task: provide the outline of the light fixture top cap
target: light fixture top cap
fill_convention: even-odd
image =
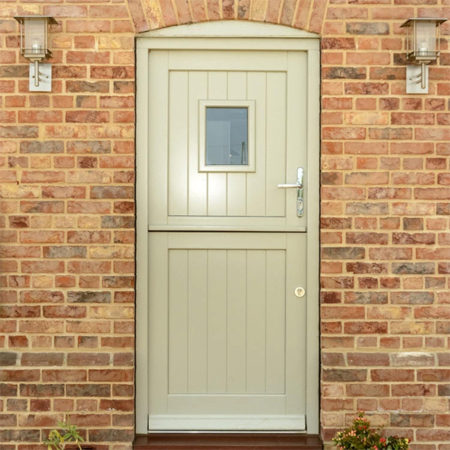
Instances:
[[[57,24],[58,22],[52,16],[40,15],[25,15],[23,16],[17,16],[13,17],[20,23],[23,23],[25,19],[44,19],[42,18],[48,19],[48,23],[51,24]]]
[[[406,27],[415,22],[431,21],[436,23],[436,25],[439,25],[447,21],[449,19],[445,18],[429,18],[423,17],[425,18],[410,18],[405,21],[401,26],[402,27]]]

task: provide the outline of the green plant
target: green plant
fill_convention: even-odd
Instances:
[[[379,432],[371,428],[370,427],[370,423],[363,413],[360,413],[358,417],[354,419],[352,425],[343,431],[337,433],[333,439],[334,442],[339,450],[405,450],[409,449],[408,439],[395,436],[390,436],[386,438],[382,437]]]
[[[72,425],[67,422],[59,422],[58,426],[61,430],[55,429],[51,430],[47,438],[43,443],[48,446],[48,450],[64,450],[65,446],[67,442],[75,443],[78,447],[81,450],[81,446],[80,443],[85,441],[84,440],[78,431],[76,425]]]

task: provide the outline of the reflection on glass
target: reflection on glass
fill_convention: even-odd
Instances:
[[[248,107],[206,107],[206,165],[248,165]]]

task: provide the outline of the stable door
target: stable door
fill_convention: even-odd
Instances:
[[[148,427],[150,431],[189,430],[305,430],[307,394],[307,315],[308,293],[307,278],[308,158],[308,55],[306,51],[203,50],[155,49],[149,52],[148,67],[148,353]]]

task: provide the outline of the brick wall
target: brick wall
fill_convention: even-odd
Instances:
[[[327,440],[359,410],[367,411],[373,424],[384,425],[388,433],[405,435],[415,443],[411,448],[419,450],[450,450],[450,416],[449,412],[450,364],[448,341],[450,310],[449,282],[450,234],[449,230],[450,188],[448,156],[450,152],[448,99],[450,74],[446,35],[450,28],[444,24],[442,44],[444,50],[439,65],[430,69],[430,90],[428,95],[405,95],[404,35],[398,26],[409,17],[445,17],[450,15],[450,2],[434,0],[423,1],[409,0],[329,1],[323,24],[322,57],[322,257],[322,424],[324,436]]]
[[[86,439],[94,443],[115,442],[114,449],[128,448],[133,435],[134,411],[134,41],[135,30],[126,2],[81,1],[75,2],[50,1],[44,2],[11,1],[0,3],[0,122],[0,257],[1,305],[0,310],[0,440],[2,449],[30,449],[60,420],[68,419],[82,429]],[[50,28],[53,54],[53,88],[51,93],[28,93],[28,62],[18,55],[18,25],[13,15],[39,13],[53,15],[59,23]]]
[[[0,347],[0,442],[10,443],[1,448],[30,450],[58,420],[67,418],[80,425],[88,440],[118,449],[129,448],[133,433],[134,233],[133,189],[134,181],[133,107],[134,73],[133,39],[136,32],[181,23],[233,18],[286,24],[322,34],[322,324],[322,429],[326,441],[359,410],[367,411],[373,423],[412,438],[416,450],[450,450],[450,358],[448,354],[450,243],[449,111],[450,76],[447,43],[448,24],[444,26],[443,52],[439,65],[431,68],[430,95],[405,95],[404,41],[399,26],[407,17],[450,16],[450,0],[199,0],[59,1],[15,1],[1,2],[0,92],[1,272]],[[59,22],[52,29],[54,91],[49,94],[29,94],[27,62],[18,55],[17,25],[11,16],[28,13],[52,14]]]

